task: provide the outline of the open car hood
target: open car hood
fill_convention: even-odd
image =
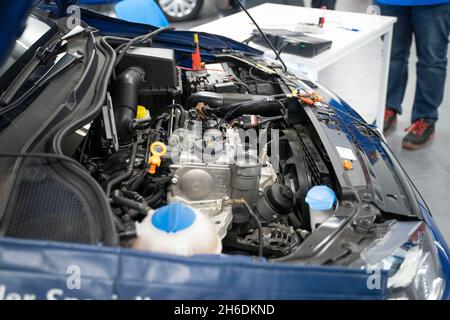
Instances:
[[[25,0],[13,2],[0,2],[0,39],[2,39],[0,46],[0,63],[3,63],[13,45],[14,41],[20,37],[26,25],[25,22],[30,9],[37,6],[49,10],[54,14],[61,17],[65,15],[68,7],[79,2],[78,0],[52,0],[49,5],[42,0]],[[157,27],[149,25],[130,22],[110,17],[91,11],[82,9],[82,15],[83,21],[96,28],[104,35],[114,35],[118,36],[131,37],[148,32],[148,30],[156,30]],[[201,50],[207,61],[209,56],[214,51],[227,50],[236,51],[253,55],[262,55],[262,52],[239,42],[229,39],[225,37],[206,34],[201,34],[202,50]],[[166,31],[156,38],[159,47],[169,47],[180,51],[193,52],[195,48],[192,44],[193,32],[185,31]],[[92,0],[92,2],[99,2],[100,0]],[[102,0],[104,3],[111,0]]]

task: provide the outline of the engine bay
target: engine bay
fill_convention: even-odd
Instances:
[[[110,87],[107,102],[98,118],[89,125],[75,156],[103,188],[110,201],[122,247],[132,246],[139,234],[137,226],[145,222],[148,213],[169,204],[181,204],[209,218],[223,246],[222,253],[235,254],[258,255],[270,258],[279,258],[291,254],[313,231],[305,198],[310,188],[321,185],[335,188],[326,159],[320,151],[320,141],[310,128],[301,103],[315,104],[315,97],[292,97],[292,91],[286,84],[290,78],[277,73],[274,68],[261,60],[224,55],[196,70],[177,65],[174,51],[169,49],[142,47],[132,47],[119,59]]]
[[[121,267],[113,266],[114,272],[142,270],[136,281],[154,283],[157,276],[187,271],[195,289],[204,282],[209,295],[211,279],[222,279],[223,271],[237,283],[250,275],[265,278],[260,269],[270,270],[268,289],[291,282],[281,270],[293,269],[302,282],[313,271],[316,279],[340,277],[342,271],[355,275],[366,283],[364,273],[387,271],[386,286],[394,298],[438,298],[444,286],[440,257],[434,231],[425,211],[426,205],[375,125],[368,124],[341,98],[318,83],[290,73],[282,61],[265,59],[259,51],[222,37],[201,33],[171,31],[171,27],[112,33],[90,24],[71,29],[60,20],[39,43],[39,48],[31,47],[1,79],[5,88],[0,116],[0,144],[5,151],[0,154],[2,169],[0,176],[0,233],[3,248],[15,253],[5,255],[8,271],[13,256],[29,277],[29,255],[52,266],[40,269],[62,271],[53,263],[70,252],[70,262],[78,261],[96,271],[111,264],[111,252]],[[177,288],[172,277],[167,277],[168,288]],[[258,272],[242,272],[242,265]],[[42,249],[42,258],[33,255]],[[218,292],[223,293],[223,280]],[[51,250],[58,250],[54,259]],[[317,282],[308,280],[314,288]]]

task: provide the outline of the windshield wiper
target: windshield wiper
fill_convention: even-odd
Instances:
[[[3,92],[0,98],[0,106],[7,106],[11,104],[12,100],[17,93],[20,89],[41,64],[46,63],[53,57],[54,57],[58,54],[63,52],[62,50],[65,46],[67,44],[67,40],[71,38],[76,36],[85,31],[85,27],[77,26],[67,33],[50,44],[44,47],[39,47],[30,61],[29,61],[9,87]]]
[[[16,100],[12,103],[0,110],[0,117],[12,110],[21,105],[31,96],[37,91],[46,85],[62,72],[71,66],[76,62],[83,58],[83,54],[76,52],[71,53],[67,53],[62,56],[42,77],[35,82],[31,88]]]
[[[59,39],[50,45],[45,47],[39,47],[36,51],[33,57],[19,74],[9,87],[5,90],[1,96],[0,101],[0,105],[5,106],[9,105],[14,97],[23,85],[41,64],[45,63],[58,52],[61,48],[61,40]]]

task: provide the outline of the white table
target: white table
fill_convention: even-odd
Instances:
[[[382,130],[386,100],[388,76],[389,70],[392,39],[393,27],[398,19],[391,17],[336,11],[325,11],[325,21],[324,34],[309,34],[314,37],[328,39],[333,41],[332,48],[313,58],[307,58],[285,53],[281,55],[291,72],[305,74],[312,80],[317,81],[320,71],[373,41],[379,40],[383,35],[384,39],[382,48],[379,96],[376,122],[380,130]],[[324,13],[323,10],[267,3],[248,10],[262,28],[280,28],[294,30],[294,26],[299,22],[317,22]],[[244,12],[240,12],[194,28],[193,31],[200,31],[222,35],[238,41],[243,41],[249,38],[255,28],[251,21]],[[252,46],[265,52],[266,57],[275,58],[274,53],[267,48],[251,43]],[[347,30],[356,28],[359,32]],[[362,71],[365,66],[361,66]]]

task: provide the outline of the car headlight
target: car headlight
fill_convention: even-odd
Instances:
[[[401,222],[397,221],[392,223],[389,231],[381,238],[377,240],[362,251],[361,256],[366,265],[365,267],[372,270],[377,269],[387,271],[388,275],[388,289],[390,290],[392,299],[407,299],[430,300],[441,299],[444,292],[445,286],[437,251],[437,248],[427,227],[424,222]]]

